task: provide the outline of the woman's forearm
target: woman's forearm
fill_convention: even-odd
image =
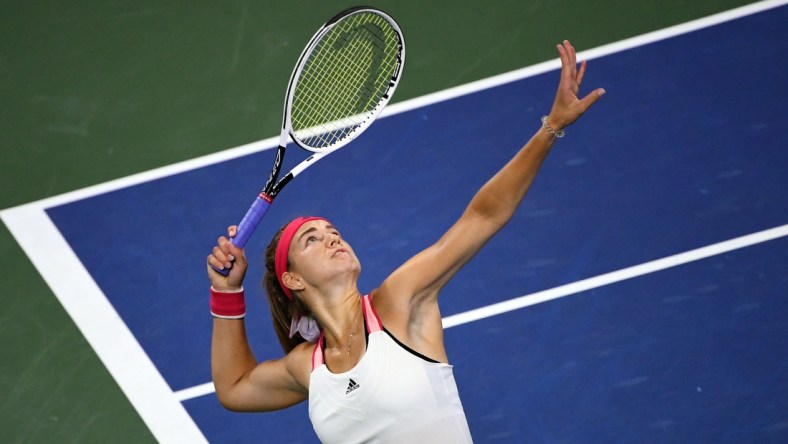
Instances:
[[[534,135],[507,164],[486,183],[476,194],[469,205],[468,210],[485,219],[499,226],[505,225],[511,218],[532,184],[540,168],[550,151],[555,140],[555,136],[551,134],[544,128],[540,128]]]

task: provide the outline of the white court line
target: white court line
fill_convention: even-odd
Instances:
[[[211,394],[215,392],[215,388],[213,382],[208,382],[196,386],[180,390],[175,392],[175,397],[181,401],[183,401],[194,398]]]
[[[192,170],[274,147],[278,141],[278,136],[232,149],[171,165],[0,211],[0,217],[32,262],[159,442],[206,442],[204,437],[180,401],[213,391],[212,384],[208,383],[174,393],[134,337],[46,213],[46,209]],[[767,0],[690,22],[579,53],[578,58],[589,60],[655,42],[784,5],[788,0]],[[380,117],[393,115],[554,70],[561,66],[557,59],[389,106]],[[548,300],[563,292],[576,292],[569,285],[500,304],[530,305],[537,295]],[[484,316],[489,307],[446,318],[447,326],[455,326]],[[590,285],[587,279],[571,285]],[[508,308],[495,304],[493,311]],[[605,276],[611,280],[618,271]]]
[[[443,328],[449,328],[522,308],[586,291],[681,265],[757,244],[780,238],[788,235],[788,224],[732,239],[682,253],[578,281],[550,289],[483,307],[443,318]]]
[[[169,443],[201,443],[207,441],[182,404],[173,394],[171,389],[136,339],[43,209],[35,204],[0,212],[2,219],[41,275],[80,330],[158,441]]]

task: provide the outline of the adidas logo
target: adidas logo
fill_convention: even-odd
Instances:
[[[359,388],[360,388],[360,385],[357,383],[351,378],[348,385],[346,392],[346,395],[350,394],[350,393]]]

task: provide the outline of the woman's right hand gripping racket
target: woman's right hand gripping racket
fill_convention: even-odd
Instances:
[[[253,203],[237,228],[237,235],[231,239],[233,245],[243,248],[278,194],[287,183],[313,163],[350,142],[368,128],[389,101],[399,81],[404,64],[405,52],[404,40],[400,28],[392,18],[381,11],[366,6],[345,10],[327,22],[312,38],[302,53],[293,71],[287,90],[280,141],[271,173],[262,191]],[[277,181],[289,137],[301,148],[314,153]],[[220,270],[214,267],[216,271],[226,276],[230,271],[226,268]]]

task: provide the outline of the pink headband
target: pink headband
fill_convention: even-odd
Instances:
[[[289,223],[284,229],[276,249],[275,256],[275,272],[279,283],[286,296],[292,301],[294,298],[289,288],[284,285],[282,277],[287,268],[287,263],[290,246],[295,235],[301,226],[310,221],[317,220],[327,220],[321,217],[298,217]]]

